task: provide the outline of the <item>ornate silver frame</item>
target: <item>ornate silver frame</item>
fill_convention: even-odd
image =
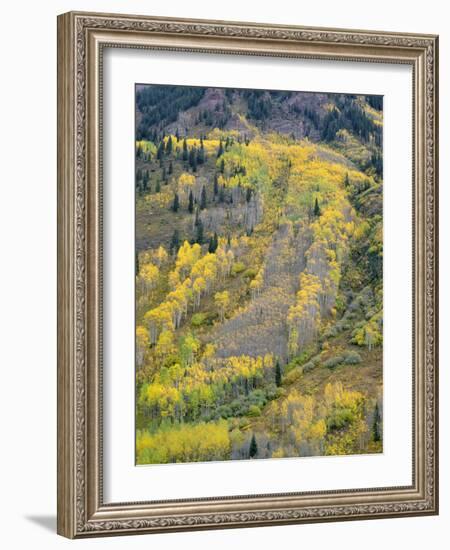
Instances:
[[[70,12],[58,17],[58,522],[58,533],[71,538],[91,536],[253,526],[438,514],[438,385],[437,380],[438,358],[438,180],[437,165],[438,143],[438,36],[296,27],[276,25]],[[104,504],[102,496],[102,410],[101,295],[102,291],[101,244],[101,106],[102,52],[104,47],[121,47],[310,58],[410,64],[413,68],[414,186],[413,252],[414,262],[414,350],[413,485],[406,487],[350,490],[156,502]]]

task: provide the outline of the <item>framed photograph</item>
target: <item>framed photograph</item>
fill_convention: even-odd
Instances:
[[[58,17],[58,532],[69,538],[436,514],[438,510],[437,193],[438,40],[437,36],[71,12]]]

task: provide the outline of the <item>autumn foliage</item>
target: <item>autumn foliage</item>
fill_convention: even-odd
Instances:
[[[248,95],[248,113],[237,115],[236,130],[208,126],[211,120],[225,116],[220,103],[208,110],[196,108],[197,94],[191,93],[183,120],[192,126],[192,136],[171,119],[163,135],[154,132],[136,140],[136,247],[136,457],[139,464],[346,454],[382,450],[381,378],[379,368],[372,384],[353,383],[350,369],[378,369],[382,339],[382,220],[380,212],[382,180],[367,159],[366,151],[376,150],[374,125],[364,124],[365,131],[373,131],[373,141],[349,126],[344,133],[332,132],[329,117],[325,144],[264,129],[258,118],[270,115]],[[377,110],[368,106],[367,116],[380,123]],[[305,111],[315,124],[315,115]]]

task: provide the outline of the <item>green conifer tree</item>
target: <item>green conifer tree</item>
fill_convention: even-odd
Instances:
[[[161,161],[164,154],[164,141],[162,140],[159,145],[157,151],[157,159]]]
[[[249,451],[249,456],[250,458],[254,458],[257,454],[258,452],[258,448],[256,440],[254,433],[253,432],[252,437],[250,442]]]
[[[179,230],[175,229],[171,239],[170,248],[171,255],[172,254],[177,253],[180,246],[180,239]]]
[[[172,137],[170,135],[167,141],[166,148],[165,150],[167,155],[169,155],[172,153],[173,147]]]
[[[196,242],[201,245],[202,243],[203,245],[204,237],[204,231],[203,224],[201,220],[202,219],[198,219],[196,237]]]
[[[381,441],[381,433],[380,426],[381,418],[378,403],[378,401],[375,405],[373,421],[372,430],[372,437],[374,442],[378,442]]]
[[[317,197],[316,196],[314,207],[314,216],[318,217],[319,216],[321,215],[321,212]]]
[[[177,193],[175,193],[174,196],[172,207],[172,209],[174,213],[178,212],[179,206],[179,197]]]
[[[275,367],[275,382],[277,387],[280,387],[282,382],[282,380],[281,367],[278,359],[277,359]]]
[[[190,189],[189,193],[188,206],[188,212],[192,214],[194,210],[194,201],[192,192]]]
[[[207,199],[206,190],[205,186],[203,186],[201,191],[200,208],[202,210],[204,210],[206,208],[207,204]]]

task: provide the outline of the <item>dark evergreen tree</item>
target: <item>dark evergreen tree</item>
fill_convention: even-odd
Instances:
[[[189,153],[189,164],[193,171],[195,172],[197,169],[197,151],[195,147],[192,147]]]
[[[149,171],[147,170],[143,173],[142,182],[142,190],[145,192],[147,192],[148,188],[149,178]]]
[[[155,191],[157,193],[159,193],[161,191],[161,187],[159,179],[156,184]]]
[[[159,145],[157,151],[157,156],[156,158],[161,161],[163,157],[164,153],[164,141],[162,140]]]
[[[214,178],[214,196],[217,196],[219,191],[218,182],[218,177],[217,173],[215,173]]]
[[[314,216],[318,217],[319,216],[321,215],[321,212],[317,197],[316,196],[314,207]]]
[[[208,252],[213,253],[217,250],[218,246],[218,236],[216,232],[215,232],[213,236],[210,237],[209,241]]]
[[[220,203],[224,203],[225,199],[225,195],[224,188],[225,187],[221,186],[219,192],[219,201]]]
[[[252,195],[252,191],[250,187],[247,187],[246,192],[246,202],[249,203],[251,199]]]
[[[203,245],[204,235],[204,231],[203,224],[201,220],[202,219],[198,219],[197,225],[196,238],[196,242],[201,245],[202,243]]]
[[[174,213],[178,212],[179,206],[179,197],[177,193],[175,193],[174,196],[172,207],[172,209]]]
[[[166,146],[166,147],[165,151],[167,155],[170,155],[172,153],[173,147],[172,137],[170,135],[167,141]]]
[[[206,208],[207,204],[207,199],[206,190],[205,186],[203,186],[201,191],[200,208],[202,210],[204,210]]]
[[[192,214],[194,210],[194,200],[193,195],[191,190],[189,191],[188,208],[188,212]]]
[[[249,456],[250,458],[254,458],[257,454],[258,452],[258,448],[256,440],[254,433],[253,432],[252,437],[250,442],[249,451]]]
[[[366,95],[366,100],[370,106],[371,106],[375,109],[380,110],[382,110],[383,104],[383,96],[368,95],[367,97]]]
[[[380,153],[376,152],[374,152],[371,157],[371,161],[377,175],[377,176],[381,177],[383,172],[382,159],[382,157]]]
[[[217,158],[219,158],[224,152],[222,140],[220,140],[219,148],[218,149]]]
[[[198,207],[195,212],[194,226],[197,227],[198,227],[199,222],[200,220]]]
[[[223,174],[225,170],[225,164],[224,159],[222,159],[220,165],[220,172]]]
[[[173,164],[172,160],[169,164],[168,173],[170,176],[173,172]]]
[[[200,140],[200,147],[197,152],[197,163],[200,164],[204,164],[206,158],[204,146],[203,139],[202,137]]]
[[[180,246],[180,239],[179,230],[175,229],[171,239],[170,248],[171,255],[172,254],[177,253]]]
[[[275,382],[277,387],[280,387],[282,382],[282,380],[281,367],[278,359],[277,359],[275,367]]]
[[[135,276],[137,277],[139,274],[140,270],[139,257],[137,249],[135,252]]]
[[[167,173],[166,168],[167,167],[163,166],[162,173],[162,179],[165,184],[167,184]]]
[[[373,421],[372,430],[372,437],[374,442],[378,442],[381,441],[381,428],[380,426],[381,422],[381,418],[378,403],[378,401],[375,405]]]
[[[189,156],[188,151],[187,143],[186,138],[184,138],[183,143],[183,148],[182,157],[183,161],[188,161]]]
[[[180,137],[179,133],[179,129],[177,127],[175,135],[177,143],[179,142]]]
[[[347,187],[350,185],[349,177],[348,172],[347,172],[344,179],[344,186]]]

